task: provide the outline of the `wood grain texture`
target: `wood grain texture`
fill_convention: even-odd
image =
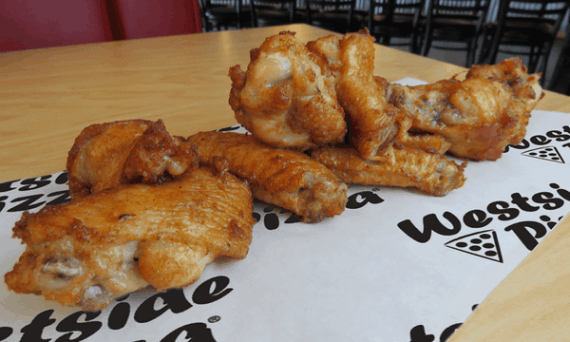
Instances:
[[[492,342],[496,341],[511,342],[536,342],[540,341],[557,342],[567,342],[570,338],[570,265],[567,259],[570,252],[570,217],[567,216],[491,293],[449,340],[449,342]]]
[[[331,33],[305,25],[291,25],[279,27],[155,38],[23,51],[0,54],[0,182],[49,174],[63,170],[68,151],[77,135],[89,124],[136,118],[154,120],[163,119],[168,130],[175,135],[187,136],[199,132],[236,124],[228,102],[230,80],[227,76],[229,67],[238,64],[247,67],[250,49],[259,46],[266,37],[284,30],[295,31],[301,40],[308,41]],[[570,280],[570,264],[566,260],[570,244],[570,219],[566,218],[481,305],[452,338],[452,342],[507,341],[567,341],[570,334],[570,296],[566,286]],[[413,77],[433,82],[464,72],[464,68],[376,45],[375,74],[392,81],[406,77]],[[547,92],[537,109],[570,112],[570,97]]]
[[[246,67],[249,61],[249,50],[261,44],[265,37],[285,29],[294,29],[302,40],[314,39],[328,32],[301,25],[290,27],[188,35],[23,51],[0,54],[0,100],[2,107],[0,114],[0,181],[50,174],[64,169],[66,155],[75,138],[83,128],[92,123],[138,118],[152,120],[163,119],[167,128],[172,134],[186,136],[201,130],[209,130],[234,124],[233,112],[228,104],[230,80],[227,75],[229,67],[239,63]]]

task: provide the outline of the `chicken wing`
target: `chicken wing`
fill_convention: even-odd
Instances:
[[[239,65],[232,67],[229,72],[232,83],[229,102],[235,113],[236,120],[252,133],[255,138],[270,146],[292,148],[304,150],[324,145],[343,142],[346,132],[343,110],[338,104],[334,87],[334,77],[322,75],[320,66],[314,61],[319,57],[310,53],[302,42],[290,32],[283,32],[267,39],[260,47],[251,51],[251,60],[245,73],[241,70]]]
[[[388,103],[384,93],[388,83],[384,78],[373,76],[375,48],[373,44],[374,38],[365,30],[358,33],[347,34],[339,41],[340,51],[341,70],[337,86],[337,94],[339,102],[347,114],[350,141],[364,159],[380,161],[392,157],[393,144],[421,149],[426,151],[444,153],[449,145],[440,135],[409,135],[408,130],[411,126],[412,120],[406,113]]]
[[[398,132],[396,117],[400,112],[388,104],[373,76],[374,64],[374,53],[373,38],[369,35],[357,33],[345,35],[340,42],[341,74],[337,84],[337,94],[339,102],[346,112],[348,124],[350,130],[349,135],[351,141],[364,159],[376,159],[378,152],[386,148],[386,144],[394,140]]]
[[[459,157],[477,160],[497,160],[507,144],[519,144],[525,134],[531,111],[543,95],[539,82],[540,75],[536,74],[530,75],[526,73],[527,69],[519,58],[512,58],[492,66],[475,66],[468,72],[464,81],[455,79],[443,80],[432,84],[410,87],[392,83],[387,90],[387,95],[391,104],[406,112],[413,117],[412,129],[442,135],[451,143],[449,152]]]
[[[202,132],[188,138],[188,141],[197,146],[198,153],[201,163],[216,165],[221,170],[225,169],[246,180],[250,185],[254,197],[264,202],[271,203],[289,210],[296,214],[306,222],[318,222],[326,218],[341,214],[344,210],[347,202],[347,186],[343,183],[328,169],[322,165],[312,160],[306,155],[299,152],[268,147],[256,141],[252,136],[235,133],[207,132]]]
[[[320,57],[320,58],[315,61],[321,66],[321,70],[323,74],[330,73],[337,80],[340,75],[342,64],[340,57],[340,39],[335,35],[328,35],[309,42],[306,45],[308,50],[312,53]]]
[[[21,239],[27,248],[12,270],[4,276],[10,290],[20,293],[41,294],[47,299],[69,306],[77,306],[89,311],[102,309],[115,299],[150,284],[160,290],[187,286],[198,279],[205,266],[222,255],[240,259],[247,255],[254,221],[252,217],[252,196],[248,186],[229,173],[220,174],[209,168],[200,168],[183,174],[175,180],[158,185],[134,184],[122,185],[58,205],[48,206],[34,214],[24,213],[13,229],[14,236]]]
[[[167,131],[162,121],[153,122],[145,120],[128,120],[92,125],[84,129],[78,137],[68,155],[67,165],[70,193],[72,198],[78,197],[116,187],[120,184],[126,184],[134,182],[141,182],[150,184],[159,183],[181,174],[188,169],[198,168],[198,160],[192,146],[179,137],[171,137]]]
[[[429,153],[416,149],[406,148],[393,150],[394,161],[373,161],[363,159],[354,147],[346,146],[340,147],[327,147],[318,149],[311,152],[312,158],[331,169],[341,180],[349,184],[359,184],[381,186],[414,187],[430,195],[443,196],[452,190],[461,187],[465,181],[465,177],[463,173],[466,162],[459,165],[439,154]]]

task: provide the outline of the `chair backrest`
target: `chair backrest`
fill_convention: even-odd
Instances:
[[[563,21],[567,16],[569,8],[569,0],[503,0],[500,4],[495,32],[490,43],[491,47],[482,53],[481,59],[493,64],[496,59],[499,51],[499,45],[513,43],[530,47],[530,52],[525,54],[529,56],[528,71],[533,74],[537,69],[542,58],[541,72],[546,73],[549,56],[555,39]],[[511,26],[514,27],[509,35],[505,34]],[[544,76],[541,80],[541,85],[545,84]],[[526,28],[525,32],[520,28]],[[536,46],[539,50],[535,51]]]
[[[369,19],[372,19],[375,15],[382,14],[389,21],[390,16],[396,13],[404,13],[417,15],[419,17],[425,5],[425,0],[370,0],[369,15],[370,13]]]
[[[456,18],[467,19],[478,19],[485,20],[490,6],[491,0],[431,0],[432,7],[430,13],[428,13],[435,17],[444,16],[452,16]]]
[[[418,53],[418,48],[419,20],[425,5],[426,0],[370,0],[366,25],[370,33],[375,36],[380,44],[387,45],[391,45],[392,37],[405,38],[411,38],[409,42],[411,52]]]
[[[254,0],[261,3],[265,3],[274,4],[283,5],[291,3],[296,3],[296,0]]]
[[[498,13],[499,26],[511,18],[520,18],[532,20],[534,22],[543,22],[552,25],[552,35],[555,36],[559,30],[569,8],[570,1],[566,0],[503,0],[501,3]]]
[[[241,0],[199,0],[200,5],[207,9],[211,8],[218,5],[237,6],[244,6],[244,5]]]
[[[105,0],[59,0],[55,1],[35,0],[20,0],[18,1],[0,1],[0,52],[77,44],[101,42],[113,40],[111,24],[108,18],[108,10]]]
[[[258,27],[258,18],[269,22],[269,25],[280,25],[295,22],[297,11],[297,0],[249,0],[252,19],[252,27]]]
[[[355,0],[305,0],[307,8],[321,10],[353,10],[355,6],[356,2]]]

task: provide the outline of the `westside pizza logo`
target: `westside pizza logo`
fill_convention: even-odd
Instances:
[[[461,327],[462,323],[454,323],[445,328],[440,334],[438,340],[436,340],[435,335],[427,332],[423,324],[416,325],[410,330],[409,337],[409,342],[433,342],[437,341],[444,342],[448,340],[452,336],[455,331]],[[472,312],[479,306],[476,304],[471,307]]]
[[[521,154],[522,156],[534,158],[546,161],[565,164],[562,155],[558,149],[553,143],[558,142],[565,142],[570,140],[570,126],[564,125],[560,129],[550,130],[542,135],[534,135],[527,139],[527,138],[522,139],[521,143],[517,145],[507,145],[503,153],[508,153],[512,150],[524,150]],[[561,144],[560,149],[565,151],[570,148],[570,143]]]
[[[258,201],[256,201],[256,206],[252,215],[257,222],[261,222],[267,230],[274,230],[278,228],[283,224],[297,223],[302,221],[298,216],[286,210],[277,208]],[[384,199],[380,197],[377,193],[380,189],[378,188],[373,188],[370,190],[366,190],[355,193],[349,196],[346,206],[347,209],[359,209],[367,205],[372,205],[384,202]]]
[[[486,206],[486,210],[477,209],[471,210],[460,216],[447,211],[440,215],[433,213],[425,215],[422,220],[422,226],[408,219],[397,223],[398,228],[409,237],[420,243],[425,243],[429,241],[434,233],[443,236],[457,236],[464,226],[476,229],[484,228],[497,221],[507,226],[502,229],[506,232],[512,232],[529,251],[533,250],[539,242],[563,217],[543,214],[539,214],[542,210],[551,211],[562,208],[570,199],[570,192],[556,183],[549,183],[550,191],[544,191],[533,194],[523,194],[516,192],[512,194],[510,200],[503,200],[491,202]],[[498,237],[495,230],[486,230],[457,237],[445,243],[446,247],[476,256],[503,263]],[[509,224],[509,221],[514,221],[522,212],[536,213],[539,219],[518,221]]]
[[[496,232],[493,230],[487,230],[482,232],[478,232],[462,236],[445,243],[445,246],[458,251],[502,263],[503,261],[498,238]]]
[[[552,162],[560,163],[564,164],[564,160],[556,147],[552,146],[543,147],[532,149],[522,153],[523,156],[529,157]]]
[[[107,308],[108,316],[104,319],[101,311],[90,312],[78,311],[67,316],[59,321],[52,317],[54,310],[50,309],[37,314],[30,322],[19,330],[22,334],[20,341],[33,341],[44,342],[53,341],[43,333],[49,327],[54,327],[60,336],[54,341],[83,341],[93,336],[93,340],[97,340],[98,334],[106,324],[111,331],[119,331],[133,325],[151,323],[163,315],[179,315],[189,311],[196,306],[202,306],[211,304],[223,298],[234,290],[229,285],[230,281],[228,277],[222,276],[215,276],[201,283],[190,293],[181,289],[171,289],[165,292],[159,292],[147,298],[136,306],[126,301],[128,295],[117,300],[112,308]],[[220,321],[221,317],[216,314],[206,319],[210,325],[204,322],[194,322],[185,324],[165,335],[159,342],[172,342],[184,340],[199,342],[216,342],[211,328],[213,324]],[[0,341],[15,340],[18,334],[16,329],[10,326],[3,326],[0,321]],[[145,340],[138,340],[135,342],[148,342]]]
[[[0,183],[0,213],[5,212],[20,212],[34,210],[46,205],[52,205],[64,203],[70,201],[69,191],[66,186],[68,180],[67,173],[64,171],[56,174],[26,179],[11,181]],[[54,191],[44,190],[52,187]]]
[[[456,237],[443,245],[448,248],[471,255],[498,262],[503,262],[498,236],[496,230],[487,230],[483,232],[471,233],[457,237],[463,226],[477,229],[487,227],[493,221],[507,222],[516,219],[523,212],[534,212],[538,213],[543,210],[552,211],[561,208],[566,202],[570,202],[570,192],[556,183],[549,183],[550,190],[531,194],[512,193],[510,200],[495,201],[488,204],[486,210],[476,209],[469,211],[461,216],[447,211],[441,214],[431,213],[424,216],[421,224],[406,219],[397,224],[401,231],[411,238],[420,243],[427,243],[433,234]],[[565,164],[563,155],[570,147],[570,126],[564,125],[559,129],[555,129],[523,139],[519,145],[507,145],[503,153],[508,153],[514,150],[522,150],[521,156],[535,159],[546,162]],[[504,228],[504,232],[512,232],[528,250],[533,250],[542,238],[562,220],[563,216],[542,213],[533,220],[520,221],[509,224]]]

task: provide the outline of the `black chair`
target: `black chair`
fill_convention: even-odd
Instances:
[[[439,49],[454,50],[462,50],[466,51],[466,57],[465,66],[470,67],[476,60],[478,41],[482,33],[483,25],[486,21],[491,0],[430,0],[427,11],[425,20],[422,24],[424,33],[421,52],[421,56],[427,56],[432,47]],[[449,43],[445,45],[432,45],[432,41],[445,41]]]
[[[560,27],[569,7],[569,0],[501,0],[496,22],[487,23],[484,27],[484,43],[479,63],[495,64],[498,52],[503,52],[514,55],[528,55],[528,71],[532,73],[539,71],[545,74],[550,53]],[[544,86],[545,77],[540,80]],[[539,62],[542,58],[542,63],[539,69]],[[517,45],[520,50],[514,50]]]
[[[359,11],[355,9],[356,0],[305,0],[305,6],[306,23],[340,33],[344,33],[356,31],[363,28],[365,17],[368,13],[363,10]]]
[[[297,7],[296,0],[250,0],[250,7],[252,15],[252,26],[257,27],[272,26],[289,24],[301,21],[297,12]]]
[[[391,38],[395,37],[400,38],[409,38],[410,51],[414,53],[419,53],[419,23],[422,12],[425,5],[425,0],[370,0],[368,16],[367,17],[367,26],[370,34],[374,36],[380,44],[387,45],[391,45]]]
[[[224,29],[228,29],[232,27],[239,29],[243,27],[250,26],[252,22],[251,14],[248,8],[244,8],[244,7],[240,0],[199,0],[204,32],[211,32],[214,28],[218,31]]]
[[[566,35],[559,54],[558,57],[557,63],[554,69],[556,71],[553,76],[550,82],[548,89],[566,95],[570,95],[570,27],[567,26],[566,31]]]

